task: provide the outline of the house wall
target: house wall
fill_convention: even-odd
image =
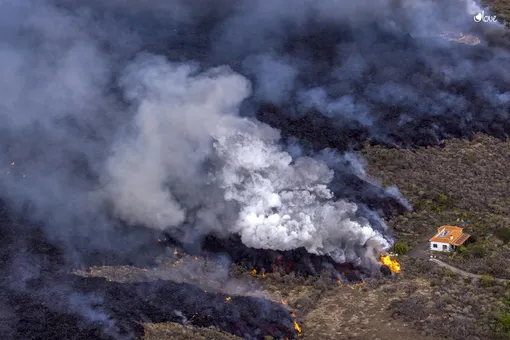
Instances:
[[[430,242],[430,249],[434,251],[449,252],[453,251],[455,247],[447,243],[435,242]]]

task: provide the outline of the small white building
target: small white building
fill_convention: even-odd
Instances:
[[[463,228],[455,226],[442,226],[438,228],[437,233],[429,240],[430,244],[430,250],[437,251],[446,252],[450,252],[455,251],[455,249],[463,244],[469,239],[470,235],[463,232]]]

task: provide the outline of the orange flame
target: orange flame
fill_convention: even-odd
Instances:
[[[175,255],[179,254],[176,247],[175,249],[174,247],[174,255]]]
[[[199,312],[197,312],[190,318],[189,322],[193,321],[193,320],[196,316],[197,314],[198,316]]]
[[[380,259],[382,263],[390,268],[391,272],[395,273],[399,273],[401,269],[400,266],[400,265],[396,260],[392,260],[389,254],[385,255],[382,255],[381,253]]]
[[[258,270],[254,269],[251,271],[251,275],[253,276],[257,276],[257,271]]]
[[[296,320],[296,316],[295,313],[290,314],[292,315],[295,330],[299,333],[303,332],[302,331],[301,328],[297,322]]]
[[[226,300],[227,302],[231,300],[231,297],[227,297]]]

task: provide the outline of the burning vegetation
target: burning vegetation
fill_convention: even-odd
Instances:
[[[392,259],[391,258],[389,254],[383,255],[381,253],[380,259],[382,264],[386,266],[390,269],[392,273],[399,273],[401,269],[400,266],[400,265],[396,260]]]

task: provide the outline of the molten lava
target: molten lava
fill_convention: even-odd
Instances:
[[[389,254],[385,255],[381,255],[380,258],[381,262],[385,265],[389,267],[392,273],[399,273],[400,271],[400,265],[396,260],[392,260]]]
[[[291,315],[292,315],[295,330],[299,333],[303,332],[302,331],[301,328],[297,322],[296,320],[296,316],[293,312]]]

